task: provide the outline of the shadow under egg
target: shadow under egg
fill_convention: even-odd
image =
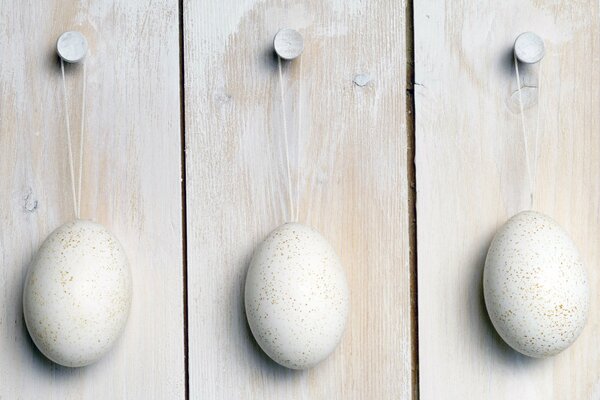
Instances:
[[[296,380],[307,371],[290,369],[279,364],[270,358],[262,349],[254,337],[248,322],[245,307],[245,289],[246,279],[254,251],[253,247],[243,259],[240,268],[235,269],[242,272],[237,274],[236,278],[231,286],[231,291],[230,295],[233,300],[234,308],[232,311],[240,325],[243,329],[235,330],[237,329],[229,330],[232,336],[231,341],[236,342],[240,340],[239,336],[243,336],[241,342],[245,343],[244,352],[247,356],[253,372],[260,375],[267,375],[274,379],[281,381],[289,381]]]
[[[481,241],[474,254],[471,258],[474,262],[470,269],[471,273],[470,284],[470,288],[467,307],[470,310],[469,315],[471,319],[469,326],[478,326],[479,328],[471,330],[480,333],[480,337],[476,338],[476,342],[483,348],[481,352],[484,354],[490,352],[492,353],[489,358],[496,360],[502,364],[515,367],[540,362],[541,360],[524,355],[510,347],[497,332],[489,316],[485,302],[483,286],[483,274],[488,250],[496,231],[486,234],[486,239]]]

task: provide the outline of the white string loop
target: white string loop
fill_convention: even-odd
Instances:
[[[289,153],[288,132],[286,113],[285,94],[284,95],[283,81],[282,64],[281,59],[278,55],[278,71],[280,91],[283,124],[284,136],[285,154],[287,173],[288,188],[289,212],[289,219],[293,222],[297,221],[294,212],[295,208],[294,208],[292,192],[292,185]]]
[[[513,53],[519,102],[522,129],[525,154],[528,178],[528,182],[530,187],[530,208],[533,208],[534,190],[535,192],[537,169],[539,121],[541,105],[540,107],[541,95],[541,62],[539,63],[537,83],[538,98],[536,122],[534,133],[534,151],[533,168],[532,168],[528,143],[528,137],[529,135],[525,121],[524,106],[522,95],[522,88],[518,64],[518,60]]]
[[[295,219],[296,223],[299,219],[300,199],[300,183],[301,173],[300,150],[300,140],[302,129],[301,131],[302,113],[302,106],[301,87],[300,80],[302,76],[302,57],[300,57],[299,62],[299,69],[298,76],[299,74],[298,95],[298,102],[297,111],[298,115],[297,130],[297,151],[296,155],[297,159],[297,171],[296,194],[296,214]]]
[[[66,83],[64,62],[62,58],[60,59],[61,67],[62,85],[63,91],[65,114],[65,122],[67,134],[68,155],[73,203],[74,212],[76,219],[80,219],[81,197],[82,177],[83,163],[84,133],[85,119],[86,79],[86,69],[85,62],[83,62],[83,81],[81,107],[80,146],[79,163],[78,184],[76,190],[74,167],[74,160],[72,148],[72,139],[70,127],[70,123],[68,97]]]

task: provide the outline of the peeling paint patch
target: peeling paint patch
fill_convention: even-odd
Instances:
[[[220,91],[214,94],[214,99],[217,104],[222,105],[229,103],[232,99],[232,95],[224,91]]]
[[[27,189],[23,198],[23,208],[26,212],[30,212],[31,213],[36,211],[38,206],[38,200],[33,196],[33,192],[31,187],[27,188]]]
[[[368,74],[361,73],[356,75],[353,80],[354,84],[360,87],[364,87],[365,86],[370,82],[372,81],[372,77]]]

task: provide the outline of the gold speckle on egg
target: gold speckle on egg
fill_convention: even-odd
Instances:
[[[551,218],[533,211],[518,213],[498,230],[490,246],[486,260],[483,279],[485,302],[491,321],[501,337],[515,350],[532,357],[548,357],[561,352],[573,343],[581,332],[586,322],[589,306],[589,289],[586,273],[577,250],[567,233]]]
[[[56,229],[43,243],[29,268],[24,288],[23,301],[25,322],[33,341],[43,354],[58,364],[71,367],[83,366],[95,362],[111,348],[123,329],[128,317],[131,300],[131,278],[128,264],[123,250],[117,240],[102,226],[91,221],[75,220]]]
[[[246,277],[245,299],[246,311],[249,324],[255,338],[262,349],[275,361],[289,368],[298,369],[309,368],[326,358],[335,348],[341,339],[347,318],[349,305],[349,292],[344,272],[339,260],[333,249],[321,235],[310,227],[296,223],[289,223],[276,228],[255,251]]]

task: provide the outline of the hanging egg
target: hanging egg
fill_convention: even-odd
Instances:
[[[563,351],[574,342],[584,328],[589,308],[589,288],[585,270],[578,252],[570,237],[554,220],[543,214],[532,211],[525,211],[514,216],[498,230],[490,246],[485,263],[483,282],[485,302],[492,323],[503,340],[516,350],[530,357],[548,357]]]
[[[287,223],[275,229],[257,249],[254,254],[247,273],[245,289],[245,307],[249,326],[257,342],[266,354],[279,364],[292,369],[304,369],[312,367],[332,353],[341,340],[349,311],[349,291],[344,271],[339,259],[330,245],[319,233],[307,226],[296,223]]]
[[[29,268],[24,287],[23,302],[25,322],[33,341],[41,352],[52,361],[67,367],[79,367],[93,363],[107,353],[123,331],[129,312],[131,300],[131,276],[125,253],[116,238],[101,225],[86,220],[75,220],[56,229],[43,243]]]

